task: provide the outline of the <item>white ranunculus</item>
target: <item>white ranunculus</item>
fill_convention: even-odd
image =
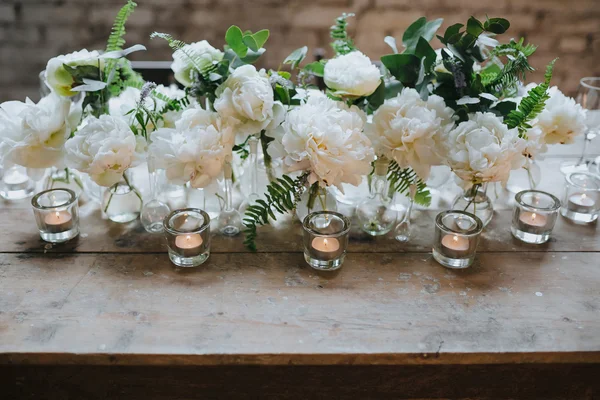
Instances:
[[[526,161],[523,155],[526,144],[525,139],[519,138],[517,129],[508,129],[497,116],[491,113],[482,113],[478,113],[469,115],[469,120],[462,122],[448,133],[444,142],[446,149],[446,161],[448,165],[462,180],[471,184],[478,184],[488,182],[501,182],[505,185],[511,170],[522,167]]]
[[[29,168],[46,168],[61,164],[63,155],[64,145],[71,132],[69,121],[70,101],[53,93],[41,99],[36,105],[28,98],[26,102],[10,101],[0,104],[0,161],[8,161]]]
[[[584,134],[586,130],[586,126],[585,122],[586,118],[585,110],[571,98],[566,96],[556,87],[549,88],[550,99],[546,101],[545,109],[538,115],[536,126],[541,129],[544,135],[544,139],[547,144],[568,144],[573,143],[576,137]]]
[[[443,150],[439,145],[442,139],[454,126],[452,109],[446,106],[442,98],[435,95],[430,96],[427,101],[422,100],[415,89],[406,88],[396,97],[385,101],[374,114],[372,124],[368,125],[367,133],[374,145],[376,153],[394,160],[402,167],[411,167],[424,181],[428,178],[431,165],[441,165],[441,154]]]
[[[235,70],[216,91],[217,98],[214,103],[214,108],[222,118],[234,121],[236,125],[235,131],[239,139],[244,140],[249,134],[257,134],[268,126],[273,117],[274,94],[268,78],[264,70],[257,71],[253,65],[243,65]]]
[[[175,129],[161,128],[151,134],[152,143],[149,147],[149,155],[154,158],[157,168],[165,169],[167,177],[171,183],[181,185],[189,182],[193,188],[203,188],[220,176],[225,162],[231,159],[232,149],[232,135],[231,128],[219,125],[221,121],[217,118],[211,123],[205,125],[201,123],[185,124],[185,127]],[[202,117],[212,118],[206,111]]]
[[[127,169],[139,165],[145,158],[145,140],[139,136],[135,136],[128,125],[120,118],[102,114],[101,118],[89,117],[73,137],[66,142],[66,154],[65,161],[67,166],[89,175],[92,180],[101,186],[109,187],[119,182]]]
[[[328,61],[325,65],[324,70],[324,81],[326,85],[340,95],[359,97],[371,95],[377,88],[380,84],[381,75],[379,69],[373,64],[369,58],[359,51],[354,51],[345,55],[341,55]]]
[[[101,58],[98,51],[89,51],[85,49],[65,55],[60,55],[49,60],[46,67],[45,74],[45,78],[48,85],[54,92],[62,96],[70,97],[79,93],[71,90],[75,82],[72,76],[64,67],[65,64],[71,67],[92,66],[103,69],[105,65],[105,60]]]
[[[214,63],[220,62],[223,58],[223,53],[209,44],[205,39],[201,41],[185,45],[182,49],[175,51],[173,55],[174,62],[172,63],[171,68],[175,75],[176,80],[186,87],[191,86],[192,82],[191,71],[197,68],[203,69]],[[188,56],[193,56],[195,65],[194,65]]]
[[[306,102],[288,112],[282,125],[270,133],[276,139],[269,144],[268,152],[274,158],[282,160],[285,172],[302,171],[310,171],[309,183],[319,182],[323,186],[335,185],[342,190],[341,183],[348,183],[356,186],[360,184],[362,177],[370,172],[370,164],[374,158],[374,153],[369,139],[363,132],[366,117],[356,106],[349,107],[322,96],[310,96]]]

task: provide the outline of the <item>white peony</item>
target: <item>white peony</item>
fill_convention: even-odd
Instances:
[[[17,101],[8,101],[0,105],[0,162],[8,161],[29,168],[46,168],[61,164],[63,155],[64,145],[71,132],[69,120],[70,101],[53,93],[41,99],[36,105],[28,98],[25,103]]]
[[[488,182],[501,182],[506,185],[511,170],[522,167],[526,160],[523,154],[526,144],[525,139],[519,138],[517,129],[509,129],[493,113],[482,113],[478,113],[469,115],[469,120],[462,122],[447,135],[444,142],[446,149],[446,162],[459,178],[468,183],[477,184]]]
[[[544,139],[547,144],[568,144],[573,143],[576,137],[585,133],[586,129],[586,117],[585,110],[571,98],[566,96],[556,87],[549,88],[550,99],[546,103],[544,110],[538,115],[537,122],[534,126],[540,128],[544,135]]]
[[[183,48],[174,52],[173,57],[174,61],[171,66],[175,76],[175,79],[183,85],[187,87],[191,86],[193,82],[192,81],[191,73],[194,69],[199,68],[203,69],[215,63],[220,62],[223,58],[223,53],[209,44],[205,39],[201,41],[185,45]],[[194,57],[195,66],[190,60],[189,55]]]
[[[144,159],[145,141],[142,137],[134,135],[130,128],[122,119],[107,115],[103,115],[99,118],[89,117],[71,139],[66,142],[66,156],[65,161],[67,166],[89,175],[91,179],[99,185],[109,187],[119,182],[127,169],[139,165]]]
[[[543,154],[547,152],[548,148],[542,131],[539,127],[535,126],[526,131],[526,143],[523,155],[529,159],[535,160],[540,158]]]
[[[376,153],[394,160],[402,167],[410,167],[425,181],[428,177],[431,166],[441,164],[439,143],[442,139],[454,126],[452,109],[446,106],[442,98],[435,95],[430,96],[427,101],[421,100],[419,93],[414,89],[406,88],[396,97],[385,101],[374,114],[372,124],[368,125],[367,133],[374,144]]]
[[[272,132],[275,140],[270,143],[268,151],[273,158],[282,160],[285,172],[302,171],[310,171],[309,183],[319,182],[323,186],[335,185],[342,191],[341,183],[349,183],[356,186],[360,184],[362,177],[370,172],[374,154],[370,141],[363,132],[365,121],[365,114],[355,106],[349,107],[322,96],[310,96],[306,102],[290,111],[281,126]]]
[[[45,74],[45,78],[48,86],[56,93],[62,96],[70,97],[79,93],[71,90],[74,86],[75,82],[72,76],[64,67],[65,64],[71,67],[92,66],[103,69],[105,65],[105,60],[101,58],[99,51],[89,51],[83,48],[83,50],[64,55],[60,55],[49,60],[46,67]]]
[[[219,177],[223,169],[225,162],[231,159],[233,141],[231,128],[221,124],[220,119],[210,112],[198,109],[195,116],[191,115],[193,110],[186,111],[187,122],[177,129],[161,128],[151,134],[152,143],[149,147],[149,156],[154,158],[157,168],[165,169],[167,177],[171,183],[181,185],[189,182],[193,188],[202,188],[207,186],[215,179]]]
[[[336,94],[357,97],[368,96],[372,94],[381,83],[381,75],[379,69],[373,64],[369,58],[359,51],[354,51],[345,55],[341,55],[328,61],[325,65],[324,70],[324,81],[327,86],[336,92]]]
[[[257,134],[268,126],[273,118],[274,94],[268,78],[264,70],[258,71],[251,65],[243,65],[235,70],[216,91],[217,98],[214,103],[214,107],[221,117],[233,121],[236,125],[235,131],[241,140],[252,134]]]

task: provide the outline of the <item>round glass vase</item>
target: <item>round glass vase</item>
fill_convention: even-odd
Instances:
[[[357,218],[363,231],[372,236],[377,236],[384,235],[391,231],[395,225],[397,217],[397,212],[392,208],[393,204],[388,192],[389,184],[387,178],[389,160],[383,157],[375,161],[374,173],[370,180],[370,196],[358,204],[356,211]]]
[[[72,190],[60,188],[61,189],[54,189],[46,190],[35,195],[32,200],[32,205],[40,236],[43,240],[52,243],[62,243],[74,238],[79,234],[79,225],[78,204],[77,197]]]
[[[0,196],[7,200],[20,200],[32,196],[35,191],[35,183],[29,176],[26,168],[18,165],[13,165],[4,169],[1,182],[0,183]]]
[[[556,197],[546,192],[535,190],[525,190],[518,193],[515,197],[516,204],[514,208],[511,229],[513,236],[526,243],[535,244],[541,244],[548,241],[558,216],[558,212],[561,203]]]
[[[600,176],[586,172],[573,172],[565,176],[565,194],[561,209],[561,215],[576,223],[585,224],[596,221],[600,212]]]
[[[435,221],[435,231],[433,251],[433,256],[436,261],[445,267],[453,269],[462,269],[470,267],[474,260],[479,239],[483,226],[482,222],[477,216],[463,211],[455,210],[449,210],[438,214]]]
[[[107,189],[104,193],[101,206],[103,214],[111,221],[119,223],[127,223],[136,220],[140,215],[143,203],[142,197],[140,193],[135,187],[131,185],[130,181],[127,177],[127,174],[124,174],[124,179]]]
[[[337,202],[334,194],[331,188],[324,188],[315,183],[304,191],[301,196],[296,207],[296,215],[299,220],[302,221],[311,213],[319,211],[337,211]]]
[[[201,265],[209,258],[210,252],[210,218],[205,211],[195,208],[185,208],[187,209],[175,210],[164,219],[164,232],[167,243],[169,257],[172,263],[180,267],[195,267]]]
[[[350,226],[350,222],[348,218],[338,212],[321,211],[310,213],[304,220],[303,225],[304,256],[306,261],[313,269],[324,271],[331,271],[339,269],[342,265],[345,257],[348,241]]]
[[[487,194],[487,183],[473,185],[468,189],[467,189],[456,197],[452,205],[452,209],[457,210],[461,210],[476,215],[481,221],[484,228],[491,220],[494,213],[492,201]]]

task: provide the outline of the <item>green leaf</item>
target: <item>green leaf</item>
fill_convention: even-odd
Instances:
[[[291,73],[286,71],[277,71],[277,74],[285,79],[289,80],[291,77]]]
[[[505,117],[506,116],[512,111],[516,109],[517,108],[517,104],[515,102],[506,100],[507,101],[502,101],[497,103],[494,107],[490,108],[490,112],[491,111]]]
[[[510,22],[503,18],[492,18],[485,21],[484,25],[484,29],[489,32],[495,33],[496,34],[500,34],[504,33],[508,30],[510,26]]]
[[[290,104],[291,100],[289,93],[287,89],[278,84],[277,84],[274,89],[276,100],[280,100],[283,104],[288,105]]]
[[[253,34],[253,37],[258,46],[258,48],[262,48],[268,39],[270,35],[270,31],[266,29],[263,29]],[[259,49],[255,50],[256,51]]]
[[[421,63],[420,59],[416,56],[412,54],[393,54],[381,57],[382,62],[394,77],[400,81],[405,86],[414,87],[418,79]]]
[[[444,34],[444,40],[451,43],[450,39],[455,37],[460,34],[460,30],[464,25],[459,23],[451,25],[447,28]]]
[[[234,25],[233,25],[226,31],[225,39],[230,48],[237,54],[240,58],[245,57],[248,51],[248,46],[244,42],[243,36],[242,32],[240,28]]]
[[[266,50],[264,48],[260,48],[258,51],[248,50],[246,56],[241,58],[241,62],[242,61],[247,64],[251,64],[258,60]]]
[[[291,68],[292,70],[296,68],[304,59],[306,57],[308,50],[308,46],[304,46],[295,50],[289,55],[286,58],[283,62],[285,64],[291,64]]]
[[[477,38],[484,30],[484,28],[481,22],[472,16],[468,19],[466,31],[469,34]]]
[[[415,55],[420,58],[424,59],[424,66],[426,75],[430,71],[432,66],[435,64],[436,58],[436,54],[434,50],[429,43],[429,42],[422,37],[420,37],[415,50]]]
[[[384,103],[386,96],[386,90],[385,83],[382,78],[380,84],[377,88],[371,95],[367,97],[367,101],[372,112],[376,110]]]
[[[419,38],[422,37],[429,42],[435,35],[435,34],[443,22],[443,19],[436,19],[428,22],[425,17],[421,17],[408,27],[403,36],[402,41],[406,49],[405,53],[413,53],[417,45]]]
[[[255,39],[252,35],[247,35],[243,36],[243,43],[250,49],[254,51],[258,51],[259,48],[258,44]]]
[[[90,65],[86,65],[74,67],[70,66],[64,63],[63,66],[68,73],[73,77],[76,82],[82,83],[84,78],[91,79],[99,79],[100,74],[99,72],[99,68],[95,66]]]
[[[325,64],[319,61],[317,61],[308,64],[304,66],[303,71],[304,71],[318,77],[323,77],[324,75],[324,70]]]
[[[394,81],[390,83],[388,83],[385,87],[385,99],[389,99],[395,97],[401,92],[404,87],[400,82]]]

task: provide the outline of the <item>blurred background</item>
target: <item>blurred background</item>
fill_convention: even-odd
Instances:
[[[357,16],[350,20],[350,30],[359,48],[374,60],[391,51],[382,40],[388,34],[400,40],[402,33],[418,17],[425,16],[429,19],[442,17],[445,21],[441,31],[451,24],[465,23],[470,15],[508,18],[511,23],[511,29],[499,38],[502,42],[521,37],[539,46],[531,64],[539,70],[528,77],[527,81],[540,81],[546,63],[559,56],[553,82],[569,95],[574,95],[580,78],[586,76],[600,76],[600,0],[314,0],[139,0],[137,9],[127,24],[127,45],[142,43],[149,51],[134,54],[131,58],[138,61],[171,61],[171,52],[165,41],[148,39],[152,31],[166,32],[188,43],[205,39],[216,47],[223,47],[225,30],[233,24],[253,31],[266,28],[271,31],[266,54],[261,58],[259,66],[276,69],[286,56],[296,48],[307,45],[312,59],[320,48],[329,56],[329,27],[342,12],[354,12]],[[38,100],[39,73],[51,57],[81,49],[103,49],[115,15],[124,2],[120,0],[0,0],[0,102],[12,99],[23,100],[26,96]],[[441,45],[434,38],[433,47]]]

